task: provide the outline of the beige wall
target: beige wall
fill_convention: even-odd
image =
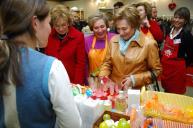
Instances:
[[[127,3],[129,3],[130,4],[139,2],[144,1],[152,2],[155,1],[158,11],[158,15],[160,16],[164,16],[169,17],[173,16],[174,11],[170,11],[168,8],[168,4],[173,0],[106,0],[107,2],[107,8],[111,9],[113,8],[113,4],[118,1],[121,1],[126,4]],[[74,7],[75,6],[79,8],[80,9],[84,10],[84,12],[85,18],[97,12],[98,12],[96,1],[98,0],[74,0],[76,1],[71,1],[61,2],[61,3],[66,5],[70,7]],[[191,12],[191,16],[193,19],[193,8],[190,7],[193,5],[193,0],[175,0],[173,1],[177,4],[177,8],[183,6],[185,6],[189,8]],[[48,3],[52,6],[53,6],[59,3],[57,2],[53,2],[49,1]]]

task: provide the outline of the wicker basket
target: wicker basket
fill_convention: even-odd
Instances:
[[[131,119],[129,118],[130,117],[122,114],[121,114],[113,112],[107,111],[105,111],[98,119],[93,125],[93,128],[99,128],[100,123],[103,122],[103,115],[105,114],[109,114],[110,115],[112,120],[117,121],[121,118],[125,118],[127,120]]]

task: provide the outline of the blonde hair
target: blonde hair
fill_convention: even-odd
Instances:
[[[124,6],[116,13],[114,18],[116,23],[117,19],[118,20],[126,19],[129,24],[134,28],[139,28],[140,24],[140,18],[139,13],[136,8],[136,7],[130,5],[126,5]]]
[[[51,25],[53,26],[58,18],[60,17],[64,19],[64,20],[68,22],[69,25],[71,25],[71,21],[69,9],[65,6],[61,4],[55,6],[51,9],[50,13],[51,19]]]

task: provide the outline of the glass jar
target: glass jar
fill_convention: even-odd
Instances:
[[[119,94],[116,98],[115,103],[115,107],[116,111],[121,113],[125,113],[128,106],[127,104],[127,100],[126,93],[123,91],[119,91]]]

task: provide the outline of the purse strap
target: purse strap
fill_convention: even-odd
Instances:
[[[154,72],[152,70],[151,72],[151,76],[153,83],[155,80],[155,84],[153,84],[153,87],[155,91],[160,91],[160,89],[158,83],[157,78]]]

